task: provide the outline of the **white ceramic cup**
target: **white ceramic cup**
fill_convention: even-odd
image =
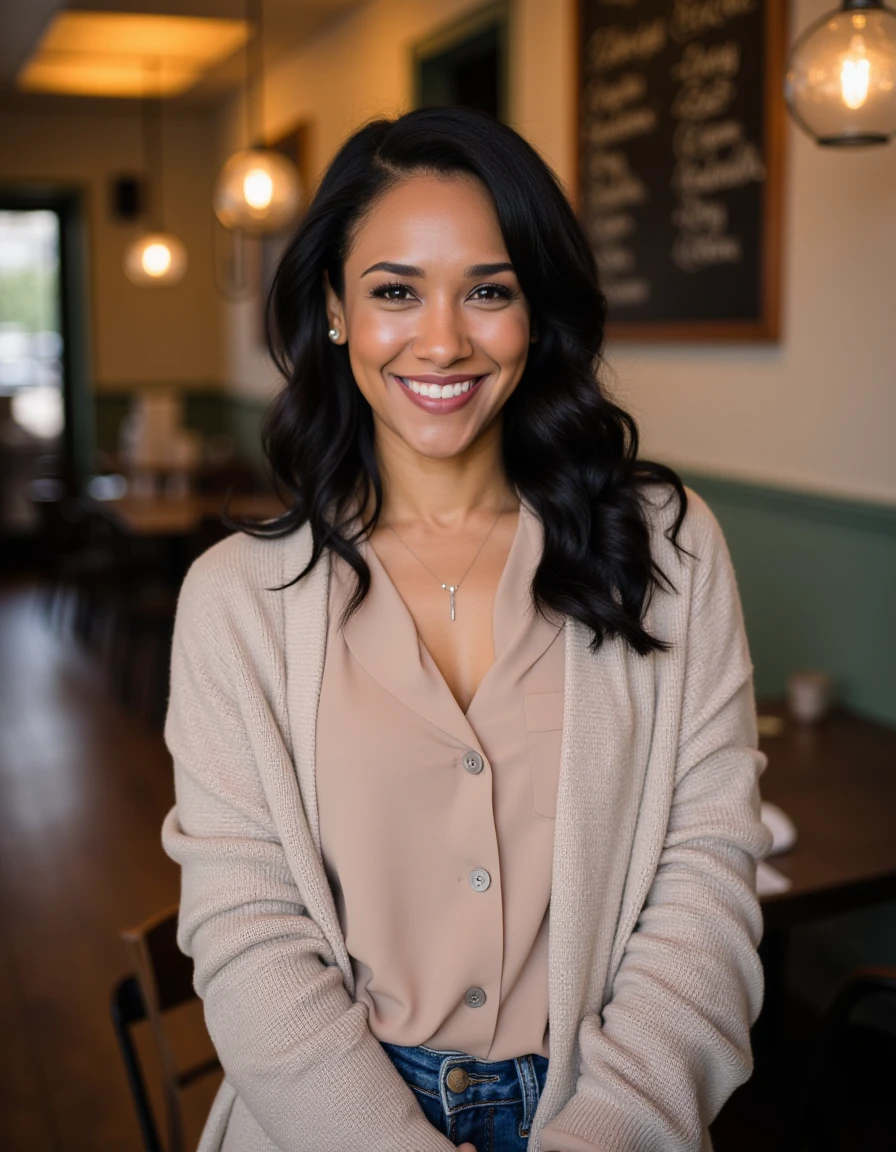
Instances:
[[[788,678],[788,702],[791,715],[798,721],[804,723],[814,723],[822,719],[830,707],[832,692],[832,679],[826,672],[807,670],[796,672]]]

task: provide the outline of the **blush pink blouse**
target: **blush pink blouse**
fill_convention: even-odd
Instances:
[[[371,570],[371,589],[362,606],[341,630],[340,616],[355,577],[343,560],[331,556],[328,635],[316,735],[316,778],[323,855],[356,980],[356,999],[368,1005],[370,1030],[382,1042],[464,1052],[494,1061],[534,1053],[548,1056],[548,914],[564,691],[564,633],[561,618],[546,619],[533,610],[529,588],[542,548],[542,525],[533,511],[522,504],[518,526],[493,604],[495,659],[464,714],[417,633],[412,617],[370,544],[360,545]]]

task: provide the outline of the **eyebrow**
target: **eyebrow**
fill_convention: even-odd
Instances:
[[[410,277],[425,278],[424,270],[416,266],[385,261],[381,261],[371,266],[362,273],[362,277],[377,271],[382,271],[397,275]],[[499,262],[473,265],[464,270],[464,278],[471,279],[493,275],[504,271],[514,272],[513,264],[506,262]]]

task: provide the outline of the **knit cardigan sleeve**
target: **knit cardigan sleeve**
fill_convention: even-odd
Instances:
[[[662,848],[637,925],[626,943],[606,1004],[584,1016],[579,1027],[579,1078],[573,1096],[542,1132],[543,1152],[699,1152],[710,1147],[706,1129],[732,1091],[749,1076],[751,1068],[749,1029],[761,1006],[762,972],[756,950],[761,934],[761,916],[755,890],[755,863],[768,850],[770,837],[759,820],[758,778],[766,763],[758,751],[752,673],[737,586],[726,544],[715,518],[699,497],[691,492],[683,543],[694,556],[685,596],[673,789]],[[660,537],[664,571],[675,572],[674,557]]]
[[[454,1146],[428,1123],[412,1093],[370,1031],[365,1007],[351,1000],[324,934],[309,916],[272,815],[294,788],[296,807],[300,806],[284,723],[286,712],[282,633],[275,618],[283,593],[267,596],[263,589],[277,583],[277,573],[264,568],[277,546],[235,537],[201,557],[187,575],[179,600],[173,644],[171,694],[165,736],[174,760],[176,803],[163,828],[164,849],[181,867],[180,945],[194,960],[196,990],[203,1000],[207,1026],[229,1082],[273,1144],[284,1152],[388,1152],[445,1152]]]

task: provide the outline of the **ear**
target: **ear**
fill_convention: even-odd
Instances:
[[[338,329],[340,333],[340,337],[332,342],[335,344],[343,344],[347,342],[346,328],[343,304],[330,282],[326,269],[323,274],[325,298],[328,327]]]

